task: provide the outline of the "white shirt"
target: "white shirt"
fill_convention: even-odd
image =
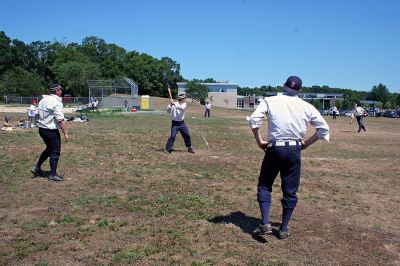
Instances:
[[[355,117],[359,116],[363,116],[365,115],[365,111],[362,107],[358,106],[357,107],[353,109],[353,115],[357,116]]]
[[[170,113],[171,113],[171,119],[174,121],[184,121],[185,116],[186,104],[186,103],[179,104],[179,102],[175,102],[174,105],[169,104],[167,107],[167,112]]]
[[[306,133],[307,125],[310,124],[317,130],[318,137],[327,141],[329,141],[329,126],[314,106],[301,99],[296,96],[280,95],[277,96],[267,97],[262,100],[257,108],[253,113],[250,118],[249,124],[251,128],[258,128],[262,125],[262,120],[266,115],[268,118],[268,141],[285,140],[296,140],[303,139]]]
[[[46,96],[40,101],[38,106],[39,118],[39,127],[49,129],[59,129],[60,127],[59,122],[64,120],[64,118],[62,98],[56,95],[52,94],[50,96]]]
[[[35,116],[37,113],[36,106],[32,104],[31,104],[28,110],[28,116],[31,117],[35,117]]]
[[[206,109],[210,110],[211,108],[211,103],[208,103],[205,105]]]

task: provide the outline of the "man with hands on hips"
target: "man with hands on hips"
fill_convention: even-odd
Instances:
[[[285,83],[283,89],[283,94],[270,97],[265,97],[250,117],[249,123],[258,146],[265,151],[265,156],[262,163],[258,184],[258,192],[257,199],[259,203],[262,218],[262,222],[253,232],[254,235],[272,234],[272,228],[269,219],[269,211],[271,203],[271,197],[273,184],[276,177],[280,172],[282,187],[281,188],[283,195],[281,200],[282,206],[282,221],[276,236],[280,239],[285,240],[289,237],[288,224],[290,220],[298,199],[296,193],[299,187],[300,182],[301,162],[301,150],[305,149],[314,143],[319,139],[329,141],[329,126],[314,106],[299,98],[298,95],[301,90],[302,82],[300,78],[296,76],[290,76]],[[268,116],[268,141],[264,140],[259,129],[265,116]],[[303,141],[309,123],[317,130],[308,140]]]

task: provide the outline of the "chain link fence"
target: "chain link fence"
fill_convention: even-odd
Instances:
[[[135,97],[130,97],[130,95],[125,96],[117,96],[95,97],[71,97],[69,96],[63,97],[63,103],[65,108],[71,107],[75,107],[90,106],[93,102],[97,101],[97,106],[100,108],[125,108],[125,106],[132,108],[140,109],[141,103],[139,98]],[[4,98],[0,98],[0,103],[8,105],[25,105],[29,106],[32,102],[34,100],[38,102],[43,98],[41,97],[28,97],[6,96],[2,97]],[[154,110],[154,103],[152,97],[149,100],[149,110]]]

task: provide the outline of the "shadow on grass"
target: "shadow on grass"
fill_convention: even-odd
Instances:
[[[32,178],[44,178],[48,179],[51,173],[50,171],[45,171],[41,170],[43,171],[39,174],[41,175],[32,175]]]
[[[235,212],[233,212],[228,215],[222,216],[217,216],[208,220],[209,222],[217,224],[226,224],[230,223],[240,228],[243,232],[253,236],[251,237],[261,243],[266,243],[268,242],[264,237],[260,236],[256,236],[252,234],[252,231],[256,229],[256,227],[260,224],[261,220],[257,218],[248,216],[245,214],[239,211]],[[274,223],[272,223],[272,226],[276,226],[280,224]]]
[[[162,148],[150,147],[150,149],[156,151],[160,152],[164,152],[165,150],[165,148]],[[187,150],[178,150],[172,149],[172,152],[170,153],[174,152],[183,153],[187,153]]]

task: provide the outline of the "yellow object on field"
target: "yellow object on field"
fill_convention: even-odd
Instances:
[[[141,110],[150,110],[150,100],[149,95],[142,95],[141,100]]]

